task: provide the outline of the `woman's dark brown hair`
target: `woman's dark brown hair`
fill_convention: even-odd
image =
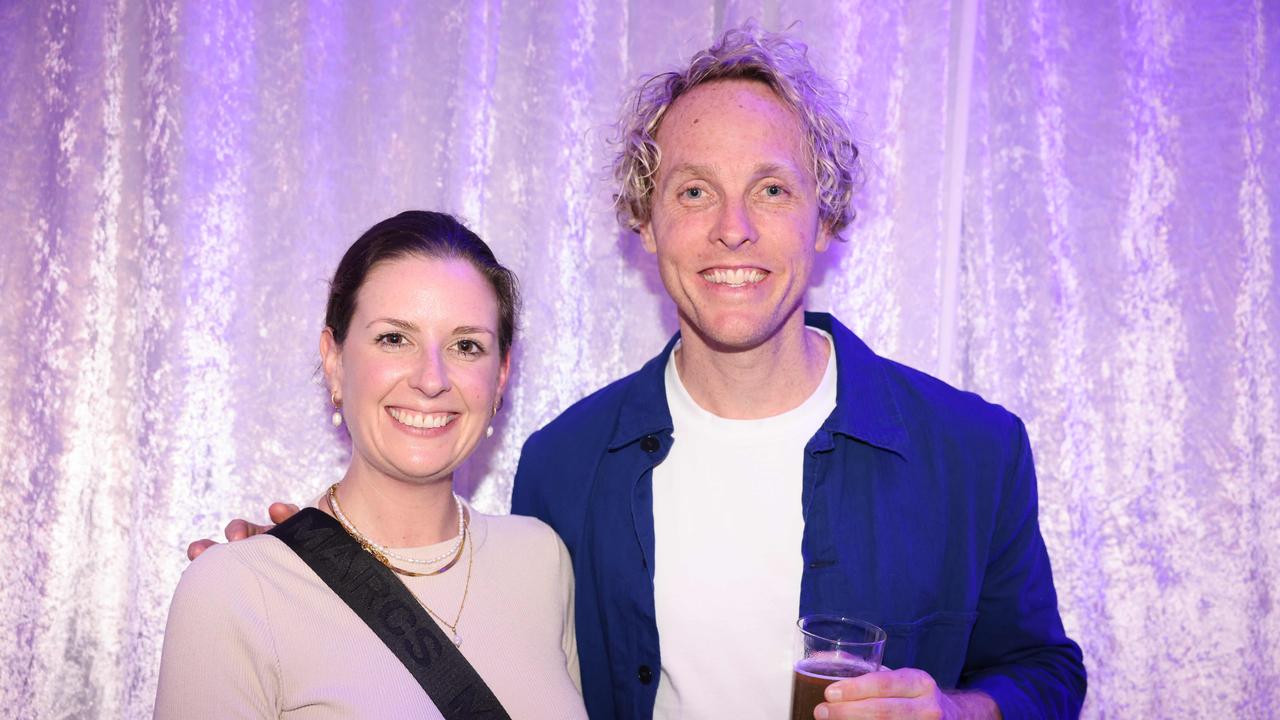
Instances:
[[[499,263],[489,247],[474,233],[452,216],[444,213],[416,210],[405,212],[377,223],[352,244],[341,260],[331,282],[325,321],[339,346],[345,341],[355,309],[357,295],[372,268],[379,263],[411,255],[442,259],[462,259],[468,262],[489,281],[496,295],[499,311],[498,341],[501,358],[507,357],[514,338],[520,303],[517,279],[511,271]]]

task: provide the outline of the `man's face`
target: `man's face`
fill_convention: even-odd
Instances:
[[[712,347],[726,351],[755,348],[776,336],[789,319],[802,323],[803,298],[816,256],[829,245],[830,235],[819,221],[816,188],[799,120],[763,82],[727,79],[700,86],[675,101],[663,120],[655,139],[661,151],[650,218],[640,229],[646,250],[656,254],[661,277],[678,310],[683,332],[694,331]]]

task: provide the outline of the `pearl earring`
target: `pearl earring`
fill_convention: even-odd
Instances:
[[[335,391],[331,393],[331,402],[334,408],[334,410],[331,416],[331,423],[335,428],[341,426],[343,422],[343,417],[341,411],[341,404],[338,398]]]
[[[502,399],[500,396],[491,411],[491,420],[496,417],[498,411],[502,404]],[[485,434],[486,438],[491,438],[494,433],[494,428],[491,423],[487,428]]]

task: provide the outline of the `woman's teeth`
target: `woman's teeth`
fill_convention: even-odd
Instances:
[[[451,422],[458,415],[451,413],[423,413],[397,408],[389,408],[389,414],[397,421],[408,426],[418,428],[439,428]]]

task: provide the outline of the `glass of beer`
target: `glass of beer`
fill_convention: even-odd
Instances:
[[[884,630],[868,622],[834,615],[808,615],[800,618],[797,623],[799,633],[797,657],[794,666],[794,677],[791,720],[813,720],[815,707],[824,701],[824,691],[832,682],[876,671],[880,668],[886,637]]]

